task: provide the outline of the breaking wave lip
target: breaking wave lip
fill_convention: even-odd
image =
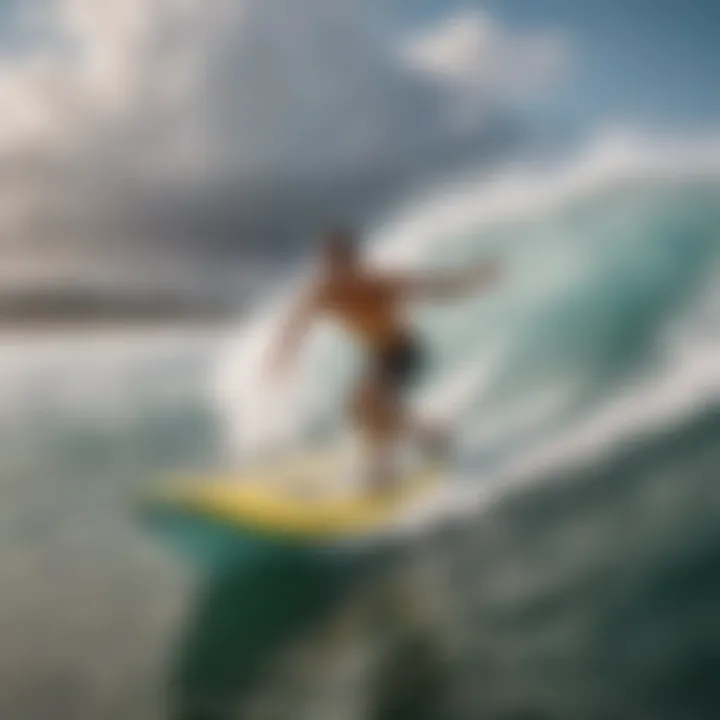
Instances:
[[[692,138],[655,139],[629,130],[613,128],[600,132],[583,151],[569,160],[539,164],[515,162],[498,170],[488,178],[485,173],[477,176],[465,175],[443,188],[435,188],[421,198],[417,198],[397,212],[395,218],[376,229],[375,254],[385,262],[402,264],[418,260],[438,236],[451,236],[466,232],[469,224],[476,229],[490,228],[507,221],[535,221],[580,198],[597,196],[616,187],[651,181],[720,181],[720,135]]]
[[[451,260],[458,247],[445,239],[472,236],[471,254],[480,255],[493,245],[493,230],[518,222],[525,226],[560,213],[579,198],[601,202],[606,193],[629,185],[642,188],[668,183],[683,186],[706,182],[716,188],[720,179],[720,137],[659,141],[630,133],[604,133],[578,157],[546,167],[513,165],[480,184],[467,180],[417,200],[399,211],[395,219],[377,228],[370,239],[373,256],[390,265],[423,265],[440,246]],[[332,333],[321,334],[304,356],[298,375],[301,381],[272,396],[262,378],[264,352],[293,287],[254,317],[233,337],[218,364],[211,388],[226,425],[229,455],[237,457],[249,449],[298,438],[318,407],[327,408],[333,384],[340,387],[350,355],[341,356]],[[639,425],[647,426],[700,406],[705,398],[718,394],[716,346],[703,347],[691,342],[668,366],[667,372],[594,409],[584,431],[580,426],[537,449],[522,448],[517,460],[481,483],[485,489],[516,483],[553,463],[571,462],[571,456],[586,455]],[[494,378],[493,368],[502,363],[503,337],[490,338],[488,354],[457,357],[452,375],[446,373],[422,391],[422,405],[448,417],[466,412],[468,403],[486,393]],[[536,399],[538,425],[567,412],[578,389],[573,381]],[[472,444],[474,428],[465,423],[460,429],[465,443]]]

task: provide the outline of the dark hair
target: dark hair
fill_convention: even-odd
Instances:
[[[357,253],[357,240],[355,234],[349,229],[340,227],[336,227],[326,232],[322,243],[323,251],[327,256],[333,259],[346,260],[354,258]]]

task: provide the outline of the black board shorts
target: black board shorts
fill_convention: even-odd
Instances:
[[[413,382],[417,380],[424,365],[424,350],[417,338],[408,337],[376,352],[374,363],[374,370],[376,374],[387,387],[393,391],[400,393],[406,391]]]

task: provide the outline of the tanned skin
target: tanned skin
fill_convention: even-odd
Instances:
[[[346,230],[333,230],[322,239],[319,250],[319,273],[312,285],[291,311],[271,352],[269,365],[271,373],[276,377],[285,371],[295,356],[304,336],[317,319],[326,318],[336,321],[360,341],[372,358],[413,339],[413,333],[408,317],[408,308],[412,303],[425,301],[436,302],[457,299],[492,288],[501,278],[500,265],[495,261],[485,262],[453,272],[421,276],[395,274],[380,271],[370,266],[359,253],[357,238]],[[393,479],[392,454],[400,439],[406,434],[416,431],[421,435],[425,434],[410,417],[404,406],[402,394],[388,382],[381,373],[370,371],[358,383],[350,398],[348,414],[353,426],[367,447],[372,489],[388,489]]]

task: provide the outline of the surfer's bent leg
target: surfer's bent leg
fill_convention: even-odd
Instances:
[[[394,451],[405,423],[399,398],[377,375],[371,374],[362,381],[352,397],[350,407],[350,414],[352,422],[366,448],[369,479],[373,489],[381,490],[389,487],[394,480]]]
[[[420,374],[425,364],[425,352],[420,342],[415,338],[407,338],[383,355],[382,373],[396,394],[398,405],[401,406],[410,387]],[[401,412],[403,420],[402,425],[402,435],[417,441],[423,453],[432,458],[439,459],[447,457],[450,450],[450,439],[445,429],[440,426],[422,421],[414,417],[408,412]]]
[[[397,446],[402,436],[408,433],[413,424],[405,412],[404,395],[407,384],[415,377],[420,365],[420,354],[417,344],[411,339],[402,338],[397,344],[379,350],[369,374],[356,391],[351,406],[351,416],[358,431],[366,444],[372,485],[377,489],[387,489],[395,479],[394,459]]]

